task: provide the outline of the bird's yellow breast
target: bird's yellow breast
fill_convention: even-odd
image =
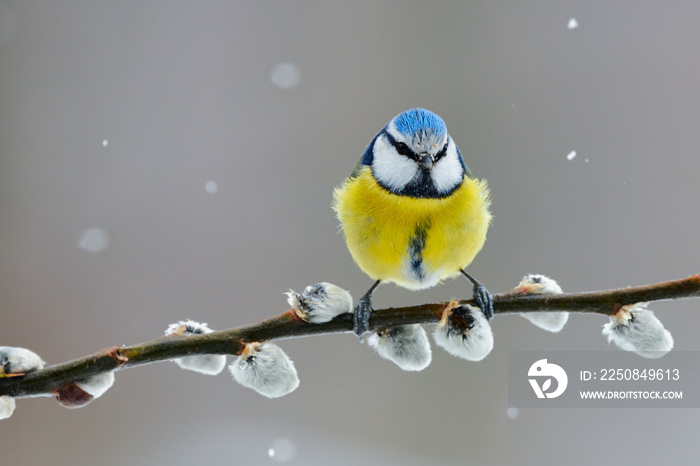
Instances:
[[[470,263],[483,246],[491,217],[489,210],[489,192],[485,181],[465,177],[460,187],[447,197],[438,199],[426,198],[415,198],[393,194],[379,185],[368,166],[363,166],[356,177],[349,178],[335,190],[333,206],[344,230],[348,247],[354,260],[365,273],[375,280],[389,281],[410,289],[430,288],[443,279],[457,275],[459,271]]]

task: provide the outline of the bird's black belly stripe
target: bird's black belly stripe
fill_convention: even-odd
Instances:
[[[419,280],[422,281],[424,277],[423,259],[422,252],[425,247],[428,228],[429,230],[429,222],[420,223],[416,228],[413,235],[409,241],[409,250],[408,250],[410,261],[410,266],[412,271]]]

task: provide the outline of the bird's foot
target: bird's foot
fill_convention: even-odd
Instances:
[[[486,287],[464,270],[462,268],[461,272],[466,278],[472,282],[473,286],[473,297],[475,304],[479,307],[486,318],[488,322],[493,318],[494,314],[493,307],[493,297]]]
[[[369,293],[362,296],[354,309],[353,316],[353,331],[362,342],[362,336],[364,333],[369,331],[369,319],[373,311],[371,300],[371,296]]]
[[[477,282],[474,284],[473,293],[473,297],[475,304],[479,307],[486,318],[489,322],[493,318],[494,314],[493,307],[493,296],[486,288],[483,284]]]

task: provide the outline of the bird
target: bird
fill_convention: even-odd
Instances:
[[[447,130],[444,120],[432,111],[415,107],[398,114],[374,136],[349,177],[334,190],[332,204],[352,257],[361,270],[375,282],[358,301],[353,312],[353,331],[360,339],[369,329],[369,319],[373,311],[371,298],[380,283],[392,283],[412,291],[434,287],[445,279],[463,275],[472,283],[475,303],[489,320],[493,317],[493,297],[486,287],[464,270],[483,247],[492,217],[490,211],[490,193],[486,180],[475,178],[465,163],[460,151]]]

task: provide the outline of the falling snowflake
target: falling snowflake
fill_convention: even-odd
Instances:
[[[78,248],[91,253],[98,253],[103,251],[109,246],[109,235],[104,229],[92,227],[94,228],[87,228],[81,232],[77,245]]]
[[[274,85],[280,88],[286,89],[294,87],[298,85],[301,79],[301,71],[298,65],[291,63],[278,63],[272,68],[271,75],[271,80]]]
[[[290,439],[286,438],[279,438],[272,442],[271,446],[268,450],[268,456],[273,459],[279,462],[286,462],[292,460],[296,455],[296,446]]]
[[[205,186],[205,189],[208,193],[213,194],[217,192],[218,188],[218,184],[214,181],[208,181]]]

